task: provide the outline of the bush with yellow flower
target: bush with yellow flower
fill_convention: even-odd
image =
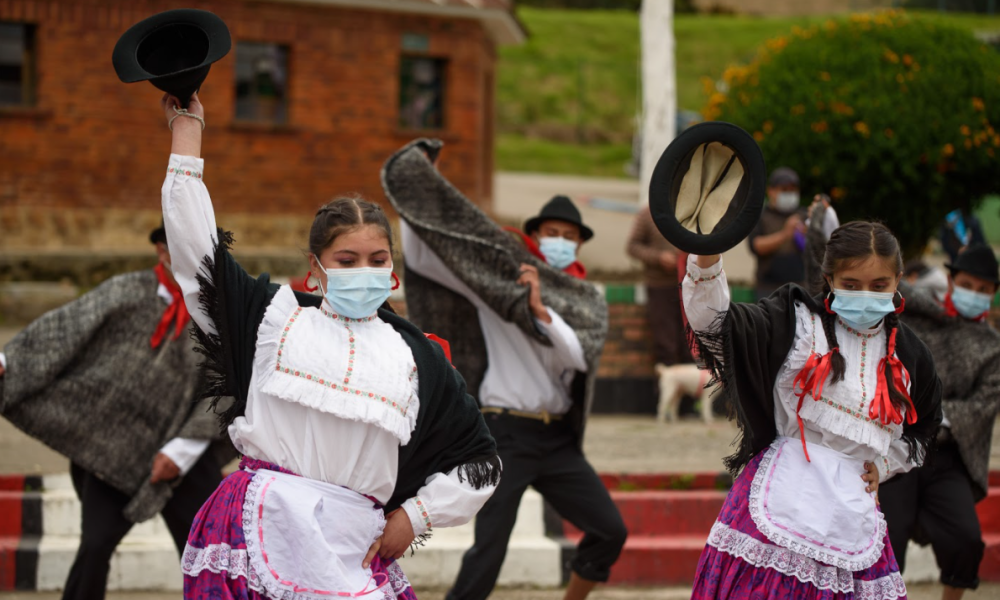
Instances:
[[[820,191],[833,196],[842,220],[873,218],[886,222],[897,234],[908,255],[921,250],[947,212],[960,205],[973,206],[986,194],[1000,191],[1000,54],[964,30],[926,21],[898,10],[855,15],[808,28],[795,27],[789,35],[766,42],[750,64],[729,67],[723,74],[723,85],[711,95],[703,111],[706,119],[730,121],[748,130],[760,144],[769,168],[786,165],[801,174],[804,202]]]

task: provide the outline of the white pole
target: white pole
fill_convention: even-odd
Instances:
[[[673,0],[643,0],[640,13],[641,27],[642,128],[641,133],[640,180],[640,199],[647,204],[649,183],[657,161],[666,147],[675,136],[676,120],[676,91],[673,19]]]

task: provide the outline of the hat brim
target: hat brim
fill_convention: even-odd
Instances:
[[[525,222],[524,229],[525,233],[530,234],[538,230],[543,222],[548,221],[559,221],[571,224],[580,228],[581,236],[582,241],[588,241],[593,237],[594,233],[592,229],[580,222],[568,219],[550,216],[536,216]]]
[[[682,251],[698,255],[720,254],[738,245],[749,235],[761,217],[766,196],[766,166],[759,146],[750,134],[736,125],[724,122],[704,122],[686,129],[666,148],[657,163],[650,181],[649,196],[650,211],[657,228],[666,239]],[[678,220],[675,212],[682,179],[687,172],[695,151],[702,146],[716,141],[733,151],[735,157],[742,164],[744,175],[724,215],[711,232],[695,232],[684,227]]]
[[[138,54],[139,47],[146,38],[158,30],[170,26],[189,25],[200,30],[205,35],[207,46],[205,57],[197,64],[171,72],[170,76],[201,70],[224,57],[230,51],[232,43],[229,29],[221,18],[209,11],[194,9],[176,9],[159,13],[141,21],[130,28],[119,38],[113,51],[112,60],[116,73],[122,82],[129,83],[156,79],[168,75],[163,73],[151,73],[141,66]]]

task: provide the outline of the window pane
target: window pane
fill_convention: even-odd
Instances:
[[[0,105],[31,105],[33,101],[33,85],[31,57],[32,45],[32,26],[18,23],[0,23]]]
[[[400,69],[400,108],[399,121],[401,127],[412,129],[440,129],[444,127],[443,115],[444,97],[444,74],[446,61],[437,59],[418,57],[402,57]]]
[[[277,44],[242,42],[236,44],[236,118],[242,120],[282,123],[287,121],[287,64],[288,48]]]

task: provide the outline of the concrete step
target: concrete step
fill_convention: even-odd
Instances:
[[[988,490],[987,497],[978,503],[976,507],[983,533],[995,533],[1000,534],[1000,486],[991,486]]]
[[[612,491],[611,496],[622,516],[630,536],[699,535],[704,539],[708,534],[722,507],[726,497],[726,492],[705,490],[691,491],[640,491],[632,492]],[[564,522],[564,534],[569,537],[580,533],[570,522]]]

